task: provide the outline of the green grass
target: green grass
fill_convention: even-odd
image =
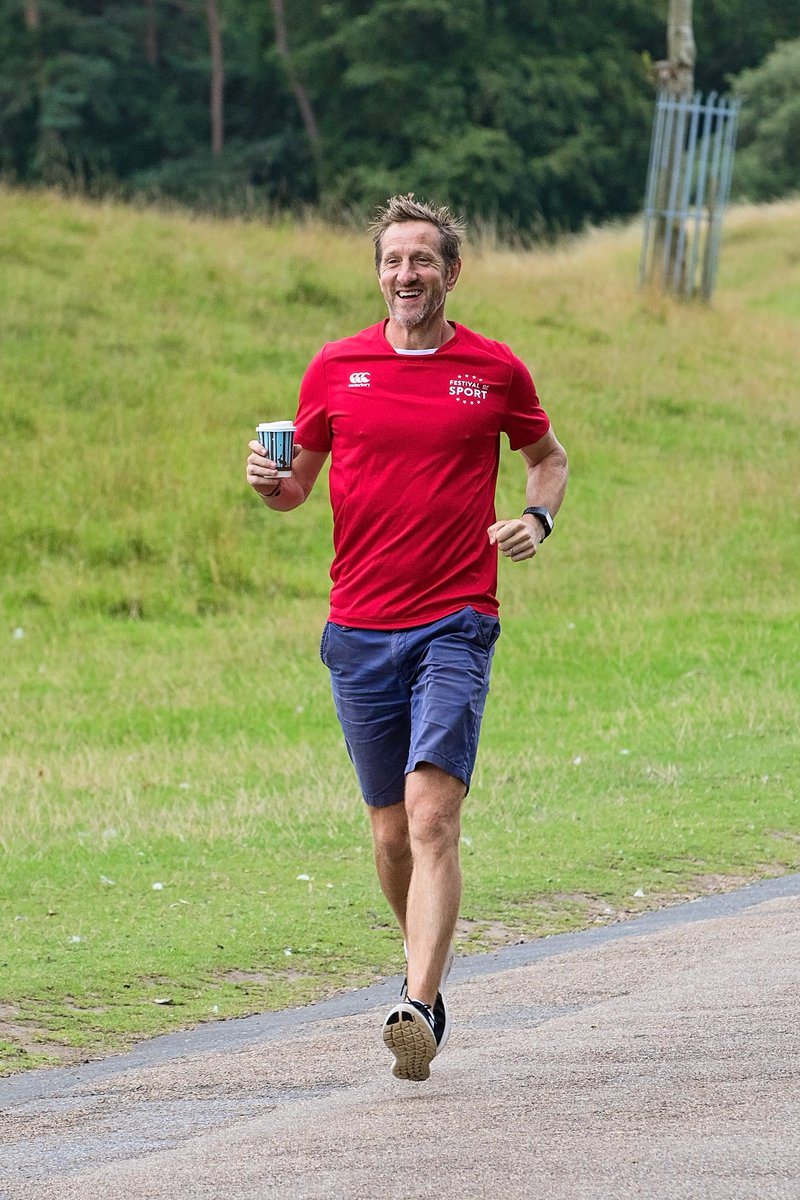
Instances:
[[[399,969],[398,942],[374,878],[365,817],[341,742],[316,647],[326,610],[331,521],[323,482],[306,507],[281,519],[266,513],[244,484],[246,444],[257,421],[293,413],[299,373],[320,343],[380,318],[367,240],[314,226],[214,221],[0,191],[0,299],[7,317],[0,360],[0,563],[4,578],[0,606],[0,1071],[121,1049],[132,1039],[193,1023],[306,1001]],[[798,867],[798,499],[798,205],[732,212],[713,307],[678,304],[636,289],[637,230],[606,231],[546,253],[515,255],[483,245],[470,250],[451,315],[509,343],[527,360],[571,459],[572,481],[556,532],[533,565],[500,563],[503,626],[474,785],[465,808],[462,949],[575,927]],[[506,449],[499,486],[499,514],[519,511],[523,470]]]

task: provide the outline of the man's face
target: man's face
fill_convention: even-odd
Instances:
[[[435,226],[426,221],[408,221],[390,225],[383,234],[379,270],[380,287],[393,322],[408,329],[422,325],[443,309],[447,294],[455,284],[460,268],[460,262],[448,271],[440,250],[440,233]]]

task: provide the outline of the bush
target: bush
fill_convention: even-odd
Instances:
[[[756,201],[769,201],[800,191],[800,40],[781,44],[759,67],[742,72],[734,81],[733,94],[743,100],[738,141],[739,145],[734,173],[733,191],[736,196]]]
[[[235,213],[284,207],[313,200],[315,192],[314,167],[302,137],[279,135],[256,143],[229,142],[222,154],[215,158],[205,151],[183,158],[164,162],[157,167],[136,173],[129,181],[129,192],[157,200],[168,198],[196,209],[221,213]]]

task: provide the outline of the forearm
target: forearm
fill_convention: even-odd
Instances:
[[[568,477],[568,466],[567,457],[563,447],[559,444],[548,454],[538,462],[528,465],[526,487],[526,506],[544,506],[554,517],[560,507],[566,490]]]
[[[273,511],[280,512],[290,511],[300,506],[306,499],[311,489],[295,473],[291,477],[280,479],[278,485],[253,488],[263,501],[265,505]]]
[[[320,471],[327,457],[327,452],[312,452],[296,445],[291,476],[278,477],[276,464],[267,458],[264,448],[255,440],[248,444],[251,452],[247,461],[247,481],[264,502],[265,506],[276,512],[285,512],[296,508],[306,500],[313,488]]]

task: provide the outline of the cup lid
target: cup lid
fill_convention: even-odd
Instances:
[[[256,426],[256,431],[278,431],[295,430],[295,425],[293,421],[289,420],[282,420],[284,421],[263,422]]]

